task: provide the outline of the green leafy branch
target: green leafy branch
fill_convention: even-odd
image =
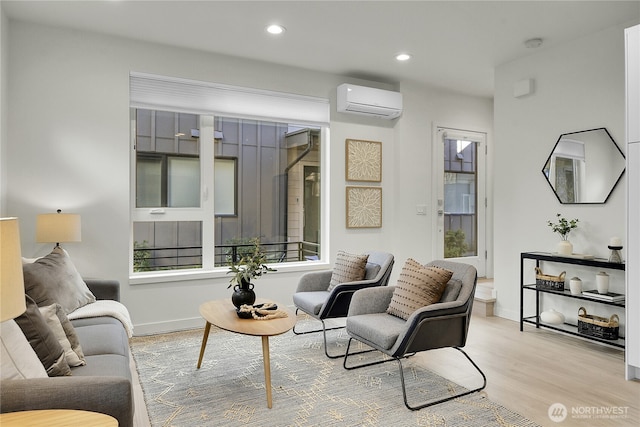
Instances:
[[[563,240],[567,240],[569,234],[572,229],[577,228],[579,220],[577,219],[568,220],[559,213],[556,214],[558,220],[557,224],[551,221],[547,221],[548,226],[552,228],[552,231],[560,234]]]

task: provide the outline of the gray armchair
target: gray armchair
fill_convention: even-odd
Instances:
[[[435,266],[452,271],[453,275],[449,281],[440,302],[423,307],[414,312],[406,321],[398,317],[386,313],[396,286],[360,290],[355,293],[351,302],[346,323],[346,331],[350,337],[343,363],[344,369],[354,369],[395,360],[398,362],[405,407],[415,410],[430,406],[482,390],[486,385],[486,376],[467,354],[460,348],[465,346],[467,337],[477,279],[476,269],[471,265],[448,261],[433,261],[425,266]],[[483,386],[462,393],[413,406],[408,403],[401,359],[422,351],[450,347],[462,353],[482,376]],[[369,351],[380,351],[391,358],[353,366],[348,366],[348,357]],[[349,350],[354,339],[366,344],[374,349],[349,354]]]
[[[301,311],[318,320],[322,323],[322,329],[301,332],[294,325],[293,332],[298,335],[323,331],[323,337],[325,354],[330,358],[339,358],[344,354],[329,355],[327,347],[326,331],[344,327],[326,328],[325,319],[346,317],[353,294],[358,290],[366,288],[387,286],[394,262],[394,257],[391,253],[373,251],[366,253],[369,255],[366,266],[364,280],[342,283],[329,292],[328,289],[332,274],[332,270],[328,270],[306,273],[300,278],[296,292],[293,296],[293,300],[296,307],[296,312]]]

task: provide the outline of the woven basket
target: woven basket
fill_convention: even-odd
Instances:
[[[609,319],[603,317],[592,315],[588,315],[584,307],[580,307],[578,311],[578,333],[609,340],[617,340],[619,337],[619,318],[617,314],[613,314]]]
[[[566,272],[562,272],[557,276],[545,275],[539,267],[535,267],[536,275],[536,287],[540,289],[547,289],[559,291],[564,291],[565,277]]]

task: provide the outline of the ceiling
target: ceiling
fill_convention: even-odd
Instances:
[[[626,1],[205,1],[137,1],[123,0],[93,1],[56,1],[0,0],[8,19],[34,22],[97,32],[181,47],[252,59],[392,84],[408,80],[476,96],[493,97],[494,68],[498,65],[583,37],[615,25],[640,22],[640,0]],[[278,37],[266,34],[265,26],[279,22],[287,31]],[[545,42],[537,49],[525,48],[524,40],[541,37]],[[410,61],[399,63],[393,57],[400,52],[409,52],[414,56]]]

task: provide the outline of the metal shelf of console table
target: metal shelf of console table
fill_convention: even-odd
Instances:
[[[553,325],[544,323],[540,321],[540,294],[543,293],[551,294],[574,299],[583,300],[605,305],[609,305],[624,308],[625,302],[615,302],[597,299],[582,295],[573,295],[567,290],[540,289],[534,284],[525,284],[525,269],[524,271],[525,260],[535,260],[535,266],[540,268],[540,263],[544,261],[565,264],[570,264],[625,271],[625,263],[611,263],[607,260],[603,259],[588,259],[557,256],[551,253],[539,252],[521,252],[520,279],[520,331],[523,331],[524,323],[532,324],[537,328],[544,328],[558,331],[606,344],[612,346],[621,348],[625,347],[624,337],[621,337],[617,340],[608,340],[583,334],[577,333],[577,325],[565,323],[560,325]],[[535,292],[536,296],[536,315],[524,317],[524,293],[526,290]]]

